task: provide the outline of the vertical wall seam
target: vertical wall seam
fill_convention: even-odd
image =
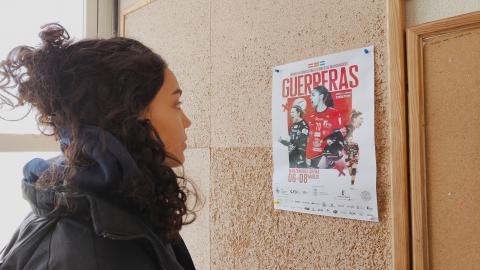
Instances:
[[[212,209],[211,205],[212,191],[213,186],[212,183],[212,136],[212,117],[211,113],[212,103],[212,95],[213,89],[212,80],[212,48],[212,0],[209,0],[209,92],[208,96],[209,108],[209,140],[208,150],[209,156],[209,192],[208,204],[209,214],[208,226],[209,232],[209,269],[212,269],[212,230],[211,221]]]
[[[209,134],[210,134],[209,139],[209,147],[211,147],[212,143],[212,120],[211,109],[213,92],[212,77],[213,64],[212,57],[212,0],[209,0],[209,95],[208,93],[209,101],[209,129],[210,127]]]
[[[99,38],[99,5],[100,7],[99,2],[98,0],[96,1],[97,9],[96,16],[97,20],[96,29],[96,38]]]

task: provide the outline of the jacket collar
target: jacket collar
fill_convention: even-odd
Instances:
[[[124,144],[111,133],[99,127],[90,125],[81,125],[78,129],[76,141],[82,145],[83,154],[87,156],[94,163],[87,167],[77,167],[75,174],[71,180],[82,190],[97,193],[109,190],[121,183],[129,182],[133,185],[144,176],[135,161]],[[61,148],[63,149],[70,144],[73,138],[70,130],[65,128],[60,128],[59,133]]]
[[[142,234],[146,231],[150,231],[149,227],[138,218],[128,212],[105,200],[92,195],[83,193],[68,195],[64,192],[60,192],[49,188],[45,189],[40,189],[36,187],[35,183],[29,183],[23,180],[22,187],[23,197],[28,201],[32,209],[32,212],[38,216],[65,215],[72,215],[88,219],[92,221],[95,232],[99,235],[108,234],[131,236]]]

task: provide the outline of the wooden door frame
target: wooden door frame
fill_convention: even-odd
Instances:
[[[156,1],[157,0],[137,0],[137,1],[123,9],[119,11],[119,19],[118,26],[119,30],[118,35],[122,37],[126,37],[126,17],[130,14],[152,3]]]
[[[392,197],[392,205],[393,257],[393,269],[398,270],[406,270],[410,269],[410,252],[409,215],[407,145],[406,111],[405,70],[405,0],[387,0],[387,70],[389,95],[390,93],[388,112],[389,116],[390,168],[391,191]]]
[[[429,269],[428,227],[427,210],[426,174],[425,137],[424,98],[423,57],[423,39],[457,31],[480,27],[480,11],[466,14],[419,25],[407,29],[407,56],[408,88],[408,112],[409,134],[410,182],[411,223],[412,243],[412,265],[414,270],[425,270]]]

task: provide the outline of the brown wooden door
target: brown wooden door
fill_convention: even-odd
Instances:
[[[480,12],[474,13],[414,27],[408,30],[407,39],[407,47],[409,90],[408,98],[409,106],[409,131],[411,202],[413,269],[480,269],[480,104]]]

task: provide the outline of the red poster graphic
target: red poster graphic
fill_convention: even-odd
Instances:
[[[373,92],[373,46],[328,56],[319,57],[275,67],[273,71],[273,97],[272,112],[275,118],[281,115],[281,118],[273,120],[273,136],[275,208],[289,210],[298,209],[302,212],[312,213],[311,209],[317,209],[327,215],[368,220],[377,220],[376,200],[367,206],[363,204],[351,205],[359,211],[341,212],[332,201],[341,200],[349,200],[353,195],[358,196],[359,200],[371,199],[375,193],[375,177],[376,173],[373,128],[374,117]],[[320,203],[318,195],[331,196],[330,200],[323,199]],[[314,208],[310,204],[321,204],[322,207]],[[369,214],[359,208],[367,209],[373,213]],[[304,200],[291,199],[302,196]]]

